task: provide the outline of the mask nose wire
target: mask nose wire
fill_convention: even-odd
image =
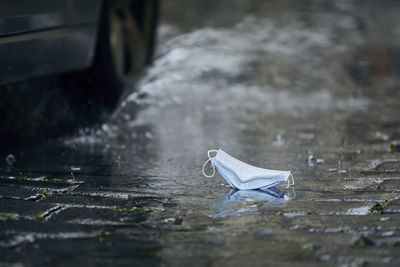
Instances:
[[[208,153],[208,158],[203,165],[202,170],[203,175],[206,177],[210,178],[214,176],[216,171],[215,172],[215,167],[213,163],[212,165],[212,159],[216,158],[216,154],[213,158],[211,155],[211,153],[216,152],[214,153],[218,153],[218,150],[209,150]],[[211,165],[213,169],[213,171],[211,175],[206,174],[205,172],[205,168],[206,166],[210,161],[211,163]]]

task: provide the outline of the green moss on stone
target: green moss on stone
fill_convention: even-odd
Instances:
[[[12,213],[0,212],[0,221],[4,221],[15,220],[19,219],[21,217],[16,213]]]
[[[373,206],[370,208],[370,212],[374,214],[382,214],[385,208],[387,208],[390,203],[389,199],[384,201],[379,203],[377,203]]]
[[[392,152],[400,152],[400,143],[391,143],[389,147],[389,151]]]
[[[45,199],[49,198],[52,194],[49,190],[45,189],[42,189],[40,193],[42,194],[44,199]]]
[[[306,252],[311,253],[318,249],[319,247],[318,245],[312,242],[308,242],[310,243],[307,243],[302,246],[303,250],[308,251]]]
[[[39,221],[44,221],[45,220],[45,216],[41,214],[38,215],[34,218]]]

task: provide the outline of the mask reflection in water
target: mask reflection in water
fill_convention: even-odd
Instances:
[[[214,217],[222,217],[238,215],[243,213],[247,213],[256,212],[262,207],[271,206],[278,206],[283,204],[287,201],[295,198],[295,194],[294,187],[289,188],[288,190],[282,191],[274,187],[262,189],[254,190],[243,190],[231,189],[226,193],[222,199],[216,201],[215,206],[217,210],[214,214]]]

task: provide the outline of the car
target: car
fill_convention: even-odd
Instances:
[[[73,87],[79,87],[68,92],[68,96],[83,104],[103,106],[108,110],[113,110],[125,89],[145,66],[151,62],[154,52],[156,41],[156,32],[159,14],[159,0],[39,0],[35,1],[19,0],[8,1],[0,0],[0,98],[0,102],[8,102],[2,94],[6,91],[11,91],[22,82],[66,73],[65,77],[76,77],[78,72],[80,84]],[[2,132],[7,128],[7,123],[0,123]],[[14,130],[14,134],[20,134],[21,130]]]

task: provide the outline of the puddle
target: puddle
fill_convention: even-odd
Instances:
[[[352,208],[347,211],[346,214],[347,215],[366,215],[370,213],[371,206],[370,208],[370,206],[363,206],[356,208]]]

